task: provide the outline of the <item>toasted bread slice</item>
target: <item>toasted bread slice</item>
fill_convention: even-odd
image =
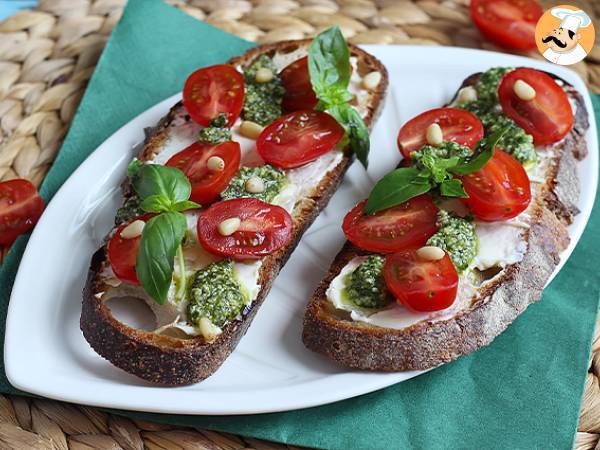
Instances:
[[[584,136],[589,124],[585,105],[579,93],[566,82],[557,79],[567,94],[575,111],[575,124],[571,132],[562,140],[546,149],[550,156],[536,185],[535,194],[528,210],[529,222],[521,235],[528,248],[519,262],[481,273],[481,283],[472,295],[459,292],[455,304],[461,304],[450,313],[444,312],[402,327],[387,328],[362,321],[353,321],[348,312],[337,309],[327,298],[327,289],[347,263],[357,256],[370,255],[348,242],[337,255],[328,273],[316,290],[307,307],[304,319],[303,342],[309,349],[322,354],[334,361],[348,367],[378,371],[424,370],[446,363],[488,344],[524,311],[528,305],[539,300],[546,283],[560,259],[560,254],[569,244],[567,226],[578,211],[576,205],[579,194],[579,182],[576,167],[577,160],[586,157],[587,146]],[[462,88],[476,83],[480,74],[475,74],[464,81]]]
[[[94,350],[119,368],[151,382],[167,385],[180,385],[193,383],[205,379],[215,372],[232,351],[245,333],[268,293],[273,282],[306,230],[325,206],[337,188],[354,157],[345,148],[343,154],[335,166],[329,168],[316,185],[303,187],[307,190],[293,208],[292,215],[294,226],[291,242],[277,252],[264,258],[258,276],[259,292],[255,300],[244,311],[241,318],[225,325],[216,340],[210,341],[200,336],[194,337],[146,331],[133,328],[115,319],[106,303],[108,299],[121,296],[143,297],[143,291],[130,285],[111,286],[103,275],[108,266],[105,246],[97,251],[93,257],[84,293],[80,325],[85,337]],[[388,80],[386,69],[376,58],[357,47],[350,45],[351,55],[356,58],[356,67],[361,76],[377,70],[382,74],[382,79],[377,88],[369,93],[364,100],[363,117],[368,127],[373,125],[383,106]],[[175,127],[191,121],[179,102],[149,135],[139,158],[144,161],[160,157],[161,150],[172,140]],[[246,67],[258,56],[265,54],[293,60],[305,55],[312,40],[300,40],[277,43],[253,48],[243,55],[228,62],[235,67]]]

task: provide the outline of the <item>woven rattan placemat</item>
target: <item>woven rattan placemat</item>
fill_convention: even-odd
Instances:
[[[53,161],[109,34],[120,17],[125,0],[40,0],[36,11],[25,11],[0,22],[0,179],[27,178],[39,185]],[[468,11],[469,0],[252,0],[167,0],[192,16],[248,40],[264,43],[308,37],[333,24],[338,24],[350,42],[361,44],[396,44],[449,45],[503,51],[494,45],[484,41],[471,23]],[[174,428],[170,426],[130,420],[102,412],[94,408],[75,406],[48,400],[0,396],[0,447],[25,449],[106,449],[111,448],[142,449],[198,448],[215,450],[248,448],[267,449],[290,448],[285,446],[221,433]],[[596,334],[590,370],[588,374],[576,442],[576,449],[599,449],[600,417],[600,337]],[[586,60],[574,66],[592,91],[600,92],[600,34],[596,40],[597,44]],[[570,0],[568,4],[577,5],[600,20],[600,0]],[[542,0],[544,9],[565,2]],[[541,58],[538,52],[530,52],[529,56]],[[5,250],[0,248],[0,262]]]

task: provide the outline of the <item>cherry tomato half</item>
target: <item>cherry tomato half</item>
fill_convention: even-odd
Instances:
[[[228,113],[228,124],[230,128],[239,116],[243,105],[244,97],[244,82],[243,75],[230,65],[216,65],[197,70],[188,77],[185,83],[183,91],[183,103],[193,120],[203,126],[208,126],[211,120],[221,113]]]
[[[386,285],[396,298],[398,303],[416,311],[425,312],[445,309],[452,305],[456,297],[459,278],[456,270],[447,253],[442,259],[433,261],[424,260],[417,255],[416,249],[409,249],[386,256],[383,273]]]
[[[533,136],[536,145],[542,145],[554,143],[563,138],[572,128],[574,121],[573,112],[567,96],[563,89],[556,83],[552,77],[545,73],[537,70],[526,68],[519,68],[505,74],[499,84],[498,93],[503,112],[527,132]],[[521,80],[533,87],[536,93],[535,97],[531,100],[523,100],[516,95],[513,88],[517,80]]]
[[[189,199],[205,206],[216,200],[220,194],[225,189],[240,167],[241,151],[239,143],[230,141],[218,145],[194,143],[182,151],[174,155],[167,161],[166,165],[179,168],[188,178],[192,186],[192,193]],[[208,159],[213,156],[221,158],[225,164],[223,170],[210,170],[207,166]]]
[[[369,215],[363,213],[366,200],[354,207],[344,218],[342,228],[347,238],[355,245],[364,250],[385,253],[391,253],[415,246],[421,246],[437,231],[436,220],[438,210],[429,195],[424,194],[394,207]]]
[[[310,110],[294,112],[279,118],[266,127],[258,138],[256,144],[258,152],[265,162],[277,167],[287,169],[298,167],[314,160],[333,149],[342,138],[345,132],[341,125],[330,115],[322,111]]]
[[[317,104],[318,100],[312,88],[308,66],[308,57],[303,57],[293,62],[287,66],[281,71],[280,76],[283,85],[285,89],[282,105],[284,109],[289,112],[300,110],[309,110],[314,108]]]
[[[137,220],[147,222],[156,214],[146,214],[120,225],[108,243],[107,247],[108,259],[111,265],[113,271],[119,280],[133,284],[140,285],[136,272],[136,260],[141,239],[141,235],[137,237],[128,239],[121,237],[121,233],[128,225]]]
[[[467,146],[473,149],[476,143],[483,138],[484,132],[482,123],[475,115],[466,110],[455,108],[437,108],[425,112],[417,116],[410,120],[400,129],[397,140],[398,146],[404,158],[410,158],[410,153],[421,148],[427,144],[426,133],[428,128],[431,124],[436,123],[441,127],[444,140],[455,142],[459,144]]]
[[[468,206],[475,217],[484,221],[496,221],[505,220],[515,217],[527,208],[531,200],[530,181],[524,168],[514,157],[496,148],[492,158],[482,169],[462,177],[464,188],[469,197],[461,200]]]
[[[291,239],[293,228],[292,218],[286,210],[278,206],[269,204],[255,198],[241,198],[217,202],[201,213],[197,226],[199,242],[208,251],[217,255],[231,257],[235,259],[256,259],[273,253],[288,243]],[[240,227],[226,236],[219,231],[219,226],[223,221],[237,217],[240,221]]]
[[[509,49],[522,50],[532,49],[536,47],[535,38],[535,27],[543,12],[542,8],[533,0],[471,0],[470,9],[472,20],[485,38],[498,45]]]
[[[0,245],[9,245],[13,243],[18,236],[32,229],[36,224],[44,209],[44,203],[35,186],[27,180],[21,179],[8,180],[0,183]]]

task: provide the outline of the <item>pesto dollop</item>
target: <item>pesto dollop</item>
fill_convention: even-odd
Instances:
[[[477,253],[478,247],[478,241],[474,224],[469,220],[459,217],[444,210],[440,210],[437,217],[438,232],[429,238],[426,245],[436,246],[446,251],[458,271],[461,272],[467,268]]]
[[[223,200],[246,197],[252,197],[257,198],[270,204],[274,199],[288,183],[286,175],[284,172],[266,163],[265,165],[257,167],[241,167],[221,196]],[[246,182],[253,177],[260,178],[264,184],[264,190],[259,193],[251,193],[246,190]]]
[[[366,260],[357,267],[352,273],[347,276],[346,285],[346,293],[350,301],[358,306],[366,308],[380,308],[386,305],[389,301],[389,299],[383,276],[383,272],[384,258],[379,256],[369,256]]]
[[[217,144],[233,140],[231,130],[227,127],[228,119],[228,115],[224,113],[219,113],[216,117],[212,119],[208,127],[201,129],[199,133],[199,140],[201,143],[212,144]]]
[[[266,55],[261,55],[244,71],[245,85],[245,94],[244,103],[242,111],[242,118],[259,124],[265,126],[283,114],[282,108],[281,104],[285,90],[280,80],[277,75],[277,70],[271,59]],[[265,68],[271,70],[274,76],[271,81],[264,83],[260,83],[256,82],[256,72],[261,68]]]
[[[468,110],[477,116],[481,121],[487,134],[492,134],[501,129],[507,130],[499,142],[498,147],[515,157],[518,161],[525,165],[534,164],[538,159],[533,142],[532,136],[528,134],[511,119],[504,115],[500,106],[497,92],[500,79],[514,68],[498,67],[484,72],[474,87],[477,93],[477,100],[470,102],[459,103],[458,106]]]
[[[116,214],[115,220],[115,224],[118,225],[129,221],[144,214],[146,212],[141,209],[141,198],[134,193],[126,199],[124,203],[118,210]]]
[[[211,264],[195,273],[191,278],[191,282],[188,291],[188,305],[187,310],[188,318],[194,325],[198,325],[202,316],[208,319],[215,325],[221,327],[227,323],[239,317],[249,300],[234,275],[233,268],[233,260],[226,259]]]
[[[489,105],[495,105],[499,103],[499,99],[497,93],[500,80],[505,74],[515,69],[511,67],[496,67],[488,70],[481,75],[475,86],[478,100]]]
[[[433,147],[435,146],[426,145],[420,149],[411,153],[411,159],[418,163],[427,155],[431,155],[435,157],[444,159],[454,157],[465,157],[471,154],[470,148],[454,142],[444,141],[439,146]]]
[[[537,162],[538,158],[533,142],[533,137],[528,134],[511,119],[495,108],[489,108],[484,104],[475,101],[463,105],[462,107],[474,113],[481,121],[486,131],[486,134],[492,134],[497,131],[503,129],[507,130],[498,143],[499,148],[515,157],[521,164],[528,165]]]

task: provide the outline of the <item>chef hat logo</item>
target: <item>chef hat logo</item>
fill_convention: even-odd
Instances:
[[[567,5],[559,5],[546,11],[539,20],[536,26],[535,38],[537,47],[541,54],[550,62],[562,65],[570,65],[582,61],[591,50],[594,44],[595,34],[592,18],[584,11],[575,6]]]

